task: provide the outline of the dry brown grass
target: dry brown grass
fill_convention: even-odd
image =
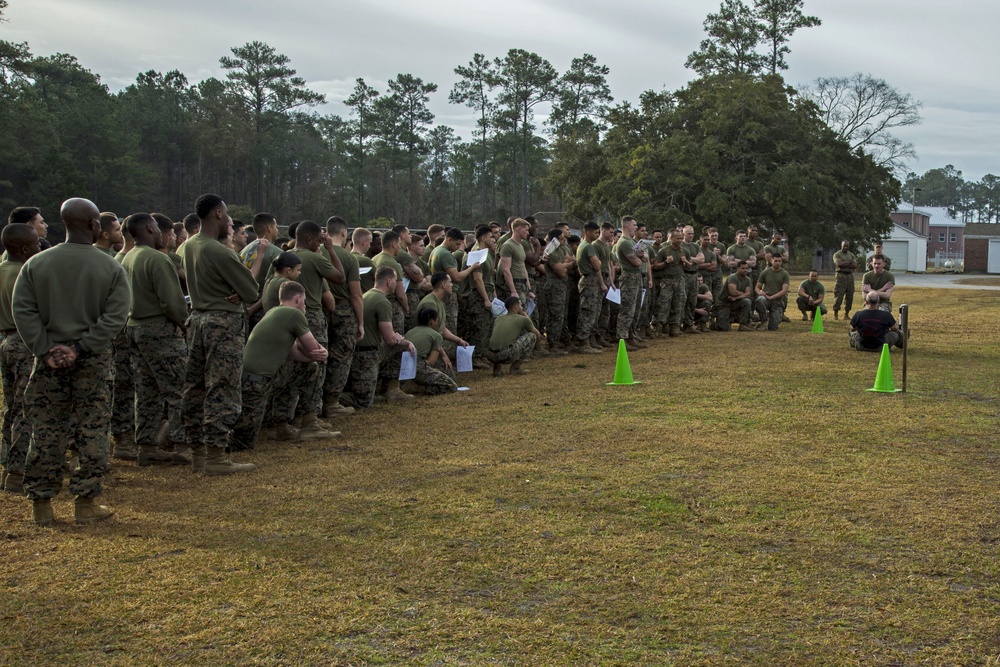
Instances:
[[[25,499],[0,497],[0,540],[4,565],[0,663],[94,665],[407,665],[713,665],[722,663],[812,665],[1000,664],[1000,540],[996,370],[1000,339],[990,325],[1000,314],[1000,295],[989,292],[899,289],[894,301],[912,304],[908,394],[869,394],[879,358],[848,349],[845,322],[826,321],[827,335],[808,334],[810,323],[794,321],[775,334],[716,334],[657,340],[630,359],[638,387],[605,387],[613,374],[614,355],[536,361],[527,377],[494,379],[480,372],[467,381],[473,391],[382,408],[342,420],[351,453],[323,443],[256,451],[257,472],[230,479],[198,478],[185,471],[114,464],[105,496],[119,512],[106,526],[35,528]],[[64,494],[55,505],[59,517],[71,515],[71,500]],[[898,385],[901,358],[893,354]]]
[[[964,277],[956,280],[957,284],[980,286],[1000,286],[1000,277]]]

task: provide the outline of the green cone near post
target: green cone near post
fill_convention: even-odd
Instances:
[[[614,381],[606,384],[606,386],[631,385],[641,384],[641,382],[632,380],[633,378],[627,353],[625,341],[620,338],[615,371]]]
[[[890,357],[890,349],[888,344],[884,344],[882,350],[874,387],[866,390],[867,392],[890,393],[897,393],[901,391],[895,388]]]

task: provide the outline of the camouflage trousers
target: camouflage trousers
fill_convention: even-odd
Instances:
[[[534,334],[530,333],[523,333],[512,344],[500,350],[487,349],[486,358],[492,363],[496,364],[511,363],[528,358],[535,347],[536,341]]]
[[[852,310],[855,287],[854,272],[842,272],[838,271],[836,275],[834,312],[836,313],[840,311],[842,303],[846,312],[850,312]]]
[[[230,430],[239,415],[241,407],[241,378],[244,346],[245,314],[222,311],[194,311],[188,321],[187,334],[188,352],[182,396],[182,422],[186,442],[194,447],[200,444],[215,447],[226,447]]]
[[[230,450],[237,451],[252,449],[259,434],[269,401],[282,392],[293,391],[300,396],[314,392],[318,382],[320,363],[304,363],[288,358],[273,377],[243,373],[241,379],[242,405],[240,415],[236,422],[230,435]],[[285,412],[272,408],[272,418],[276,423],[289,424],[294,418],[294,405],[291,406],[293,411],[289,412],[286,405]]]
[[[407,313],[405,313],[402,306],[393,295],[390,301],[392,309],[392,323],[394,332],[398,333],[401,335],[405,334],[406,330],[406,321]]]
[[[597,320],[594,333],[598,335],[603,336],[609,333],[610,329],[612,303],[603,296],[602,297],[600,311]],[[610,285],[610,278],[609,274],[603,274],[604,280],[606,285]]]
[[[450,393],[457,391],[457,383],[455,379],[444,371],[429,365],[425,359],[417,361],[416,376],[414,381],[424,389],[424,393],[428,395],[436,395]]]
[[[818,305],[810,305],[807,298],[800,296],[796,297],[796,305],[801,312],[806,313],[814,314],[818,306],[822,316],[827,315],[828,311],[826,306],[822,303]]]
[[[446,325],[449,330],[457,335],[459,314],[458,297],[455,288],[444,300],[446,315]]]
[[[77,452],[79,465],[70,475],[69,490],[73,495],[88,498],[100,495],[102,488],[102,478],[108,466],[109,432],[113,386],[113,353],[110,346],[104,350],[79,356],[71,368],[53,369],[37,358],[24,394],[27,416],[33,430],[24,468],[24,486],[26,494],[32,500],[56,497],[61,489],[64,472],[65,452],[68,446]]]
[[[271,404],[272,415],[278,421],[278,415],[291,414],[293,417],[321,413],[327,366],[325,363],[319,365],[317,370],[318,374],[317,381],[309,385],[303,386],[292,385],[287,387],[285,391],[275,392]],[[306,318],[311,332],[319,344],[328,349],[329,330],[327,316],[321,309],[309,309],[306,313]]]
[[[682,322],[686,295],[685,283],[682,277],[667,277],[663,278],[660,285],[659,300],[657,306],[657,323],[661,324],[678,325]]]
[[[695,321],[695,315],[694,310],[697,306],[698,280],[698,272],[684,272],[684,298],[683,321],[684,325],[692,325]]]
[[[544,324],[547,338],[550,345],[560,340],[566,328],[567,302],[567,291],[568,287],[567,280],[555,277],[549,275],[544,284],[545,317]]]
[[[549,306],[546,291],[546,285],[548,281],[548,277],[544,274],[538,275],[534,275],[534,268],[526,267],[532,277],[532,290],[535,294],[535,309],[530,316],[534,324],[541,332],[546,333],[547,329],[548,312]],[[527,314],[527,294],[522,300],[522,304]],[[522,286],[518,285],[519,294]]]
[[[164,322],[128,327],[128,338],[134,362],[135,380],[135,423],[136,443],[140,445],[154,445],[165,407],[169,426],[170,441],[174,443],[185,443],[184,430],[181,418],[183,391],[187,358],[187,345],[181,329],[171,322]]]
[[[492,329],[493,318],[491,309],[484,308],[481,296],[477,293],[464,299],[460,304],[460,315],[459,320],[460,330],[457,334],[471,345],[475,346],[474,357],[483,357]]]
[[[616,332],[616,339],[626,339],[631,337],[631,330],[638,306],[642,287],[642,283],[645,278],[642,273],[626,272],[620,276],[619,285],[621,292],[621,303],[619,308]]]
[[[766,322],[768,330],[773,331],[778,330],[780,324],[787,304],[786,297],[771,300],[767,297],[759,294],[756,300],[756,311],[762,323]]]
[[[34,362],[34,357],[22,340],[18,333],[14,331],[5,335],[0,346],[0,369],[2,369],[2,389],[4,400],[2,435],[2,445],[0,445],[0,465],[10,474],[23,474],[25,461],[31,437],[31,429],[26,412],[25,393]]]
[[[648,278],[643,276],[639,292],[639,298],[636,306],[636,310],[631,329],[633,333],[639,331],[650,322],[649,315],[651,311],[651,295],[652,291],[648,287]]]
[[[402,344],[390,346],[383,343],[373,349],[365,349],[358,347],[353,359],[347,384],[342,395],[342,404],[358,407],[371,407],[380,380],[398,380],[402,352],[409,349]]]
[[[728,298],[720,302],[717,312],[716,328],[720,331],[730,331],[733,323],[743,326],[748,324],[751,311],[751,302],[749,298],[742,298],[735,301],[729,301]]]
[[[578,282],[577,289],[579,296],[579,312],[577,320],[577,326],[576,339],[585,342],[595,333],[595,327],[602,308],[602,303],[605,299],[600,287],[599,279],[596,273],[589,276],[582,276]]]
[[[126,433],[132,433],[135,427],[135,379],[132,353],[128,343],[126,329],[122,329],[113,341],[114,357],[114,394],[112,410],[111,432],[115,434]]]
[[[334,313],[328,315],[328,336],[329,354],[326,364],[326,373],[322,384],[324,401],[337,401],[347,382],[356,345],[358,322],[351,303],[337,303]]]
[[[409,330],[415,326],[417,326],[418,306],[424,295],[418,288],[414,287],[406,291],[408,307],[408,312],[405,319],[405,330]]]

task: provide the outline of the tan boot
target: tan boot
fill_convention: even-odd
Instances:
[[[173,463],[173,454],[161,450],[155,445],[143,445],[139,447],[138,456],[138,464],[141,468],[153,465],[169,465]]]
[[[315,415],[303,415],[301,421],[302,425],[298,432],[298,438],[303,441],[323,440],[333,438],[341,437],[342,433],[338,431],[331,431],[324,428]]]
[[[385,396],[387,403],[411,400],[414,396],[403,392],[399,387],[399,380],[391,380],[387,382],[387,388]]]
[[[274,425],[273,432],[273,439],[279,441],[294,441],[298,440],[298,429],[288,423]]]
[[[592,334],[589,339],[588,343],[592,348],[596,349],[601,350],[605,349],[605,347],[600,341],[598,337]]]
[[[204,474],[208,476],[220,476],[243,472],[248,472],[256,469],[256,465],[252,463],[236,463],[227,458],[223,447],[208,447],[204,468]]]
[[[493,377],[501,377],[503,374],[503,364],[499,363],[493,363]]]
[[[329,418],[353,414],[356,410],[352,407],[343,406],[339,401],[328,401],[324,403],[322,415],[325,418]]]
[[[517,360],[511,364],[509,371],[511,375],[525,375],[530,372],[526,369],[522,368],[523,360]]]
[[[698,330],[703,333],[708,333],[709,331],[706,322],[702,321],[700,321],[697,326],[698,326]]]
[[[600,350],[592,348],[587,341],[577,340],[572,349],[573,352],[584,354],[599,354],[602,352]]]
[[[138,450],[135,441],[133,432],[123,432],[113,436],[114,440],[114,444],[112,452],[112,457],[117,459],[134,461],[138,459]]]
[[[205,444],[198,444],[191,447],[192,465],[192,473],[203,473],[205,466],[207,453]]]
[[[75,501],[74,510],[74,516],[76,523],[84,524],[95,523],[106,519],[110,517],[114,514],[114,510],[108,506],[97,504],[96,498],[87,498],[77,497]]]
[[[33,501],[32,512],[32,517],[35,524],[42,525],[52,525],[55,521],[54,515],[51,503],[51,499],[37,499]]]
[[[190,465],[192,462],[191,448],[182,443],[168,443],[161,450],[172,455],[171,463],[174,465]]]
[[[23,495],[24,491],[23,486],[23,474],[12,473],[8,473],[3,483],[2,490],[8,493],[20,495]]]
[[[639,351],[640,348],[633,344],[630,339],[625,339],[625,347],[626,351],[631,352]]]
[[[677,337],[681,336],[681,330],[679,325],[675,324],[669,324],[668,335],[671,337]]]
[[[637,349],[644,349],[649,346],[644,342],[635,337],[633,337],[626,340],[627,350],[629,345],[630,345]]]

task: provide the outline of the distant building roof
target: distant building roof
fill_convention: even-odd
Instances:
[[[968,223],[965,227],[965,237],[1000,237],[1000,224],[992,223]]]
[[[921,208],[915,208],[909,203],[902,200],[893,213],[902,214],[909,214],[914,213],[926,216],[931,218],[931,209]]]
[[[930,218],[929,224],[932,226],[947,227],[965,227],[966,223],[957,219],[951,214],[951,210],[947,207],[926,207],[922,210],[929,212]]]

